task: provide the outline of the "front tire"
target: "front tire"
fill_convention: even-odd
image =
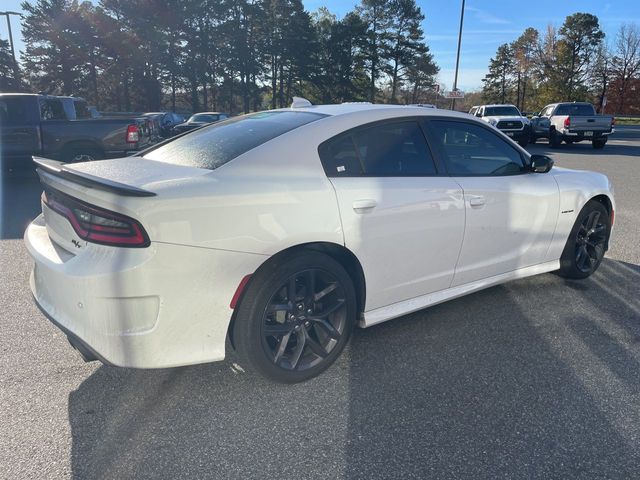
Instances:
[[[312,250],[300,250],[275,260],[261,268],[252,278],[238,308],[234,325],[233,336],[241,362],[272,380],[284,383],[294,383],[304,381],[316,376],[329,367],[338,357],[348,341],[356,319],[357,312],[355,291],[350,276],[340,264],[327,255]]]
[[[579,214],[569,236],[561,257],[559,275],[566,278],[581,279],[588,277],[597,270],[604,256],[607,246],[611,227],[609,214],[604,206],[599,201],[591,200],[585,206]]]

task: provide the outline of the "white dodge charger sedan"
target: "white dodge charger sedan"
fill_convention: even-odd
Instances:
[[[35,264],[31,279],[32,292],[40,308],[64,333],[85,358],[123,367],[160,368],[223,360],[227,337],[238,353],[242,363],[277,381],[297,383],[325,370],[342,351],[354,326],[366,327],[506,281],[555,270],[569,278],[585,278],[597,269],[608,247],[615,211],[612,185],[606,177],[597,173],[556,168],[547,156],[531,155],[494,128],[466,114],[416,107],[363,104],[314,106],[300,101],[304,106],[250,114],[223,121],[155,146],[134,157],[65,165],[49,160],[35,158],[43,187],[42,212],[27,229],[24,239]]]

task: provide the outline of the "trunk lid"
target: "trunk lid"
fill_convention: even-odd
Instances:
[[[66,164],[46,159],[34,158],[41,181],[45,191],[45,198],[49,199],[50,206],[42,201],[42,209],[47,230],[51,239],[62,248],[74,254],[78,253],[87,246],[87,241],[74,229],[73,222],[60,212],[60,208],[51,208],[51,203],[56,201],[60,204],[79,201],[91,208],[103,209],[144,223],[145,212],[157,205],[162,191],[170,186],[203,177],[212,171],[198,168],[175,165],[133,157],[119,159],[72,164]]]

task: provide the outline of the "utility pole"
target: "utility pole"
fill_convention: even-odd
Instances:
[[[16,15],[22,18],[22,15],[18,12],[9,11],[0,12],[0,15],[4,15],[6,16],[8,32],[10,46],[11,52],[13,58],[14,70],[14,75],[17,81],[19,75],[18,66],[15,53],[14,43],[13,39],[10,19],[10,15]]]
[[[462,6],[461,10],[459,32],[457,50],[456,63],[454,79],[453,88],[454,93],[457,89],[457,84],[459,65],[461,42],[465,4],[465,0],[462,0]],[[453,98],[451,104],[451,110],[455,110],[455,98]]]

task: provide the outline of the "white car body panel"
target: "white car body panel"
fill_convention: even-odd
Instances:
[[[375,309],[393,303],[450,287],[463,238],[465,217],[463,198],[460,186],[451,177],[415,177],[411,178],[332,178],[336,191],[342,219],[346,246],[360,260],[367,282],[366,310]],[[372,207],[358,208],[364,202],[371,202]],[[437,224],[438,235],[434,235],[434,229]],[[402,269],[394,268],[400,264],[404,265]]]
[[[223,359],[228,326],[233,312],[230,303],[243,279],[257,271],[270,257],[292,247],[318,242],[347,248],[359,260],[365,275],[366,299],[360,325],[368,326],[505,281],[557,269],[560,256],[579,210],[594,196],[605,195],[614,206],[611,185],[604,175],[553,168],[550,173],[494,177],[377,177],[327,178],[319,158],[317,145],[344,131],[369,122],[402,117],[434,116],[483,123],[465,114],[415,107],[351,104],[302,108],[331,115],[284,134],[253,149],[213,171],[163,163],[136,157],[70,165],[68,169],[156,192],[155,197],[130,197],[88,187],[42,172],[43,182],[69,195],[136,219],[144,226],[152,243],[148,248],[130,249],[98,245],[81,240],[62,216],[43,207],[44,215],[35,220],[25,232],[25,242],[36,264],[30,284],[36,301],[62,328],[86,342],[109,363],[126,367],[156,368],[207,362]],[[483,205],[470,205],[481,196]]]
[[[544,262],[551,241],[556,227],[559,205],[559,195],[558,186],[552,175],[548,173],[505,176],[497,177],[454,177],[464,190],[466,211],[466,225],[463,245],[452,286],[457,286],[473,282]]]

